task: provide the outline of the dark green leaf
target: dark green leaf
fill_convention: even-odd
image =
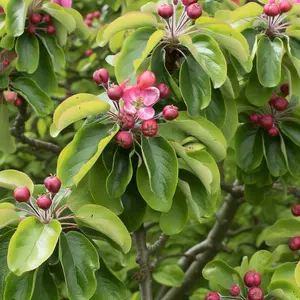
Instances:
[[[8,109],[6,104],[0,104],[0,135],[3,139],[5,141],[4,143],[0,143],[0,151],[7,153],[14,153],[16,150],[16,146],[14,140],[11,135],[10,132],[10,125],[9,120]]]
[[[153,273],[153,277],[155,281],[163,285],[168,286],[180,287],[184,279],[184,272],[178,265],[174,264],[172,265],[167,265],[160,267]]]
[[[293,141],[296,145],[300,147],[300,124],[292,121],[284,121],[283,123],[282,121],[280,127],[283,133]]]

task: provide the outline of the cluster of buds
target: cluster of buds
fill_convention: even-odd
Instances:
[[[32,196],[30,190],[25,186],[20,186],[14,190],[14,197],[17,202],[24,204],[21,206],[17,206],[15,209],[26,213],[27,216],[33,216],[40,220],[40,222],[46,224],[50,222],[55,219],[61,222],[61,225],[65,226],[64,229],[75,228],[77,227],[75,223],[68,223],[67,220],[74,219],[74,215],[73,214],[65,216],[62,216],[62,214],[65,210],[69,208],[68,204],[63,205],[60,207],[61,203],[69,192],[67,189],[64,195],[59,195],[58,193],[61,188],[61,183],[60,179],[55,176],[51,175],[44,180],[44,184],[47,192],[43,195],[39,195],[37,199]]]
[[[43,31],[48,33],[49,34],[54,34],[56,31],[55,25],[51,24],[52,20],[52,17],[48,14],[42,15],[42,14],[38,12],[33,12],[29,17],[29,23],[27,27],[27,31],[31,34],[33,35],[36,34],[37,30]]]
[[[95,11],[91,13],[88,13],[85,18],[84,22],[88,27],[92,27],[93,25],[93,19],[99,19],[101,15],[101,12],[99,11]]]
[[[3,95],[4,99],[8,102],[13,102],[13,104],[17,107],[18,107],[22,106],[23,102],[23,101],[19,96],[18,98],[18,94],[14,91],[9,90],[5,90],[4,92],[3,90]]]
[[[291,110],[291,108],[288,109],[289,102],[287,100],[284,96],[286,96],[289,94],[289,88],[288,84],[283,84],[280,88],[281,92],[283,96],[279,96],[273,92],[273,94],[267,105],[263,106],[261,109],[262,114],[254,113],[249,116],[250,123],[258,125],[262,128],[266,129],[270,136],[278,136],[279,134],[278,124],[284,120],[288,120],[287,115]]]
[[[293,251],[297,251],[300,250],[300,237],[296,236],[289,239],[288,244],[289,248]],[[296,204],[292,206],[291,209],[292,214],[296,217],[299,217],[300,215],[300,204]]]
[[[165,20],[168,29],[166,31],[167,38],[171,39],[174,38],[178,38],[181,34],[196,32],[191,30],[195,27],[193,26],[187,27],[185,26],[193,20],[198,19],[202,14],[202,9],[200,5],[197,0],[182,0],[183,10],[182,8],[182,13],[177,23],[176,20],[176,11],[178,7],[178,1],[173,1],[173,5],[167,4],[161,4],[158,9],[159,16]]]
[[[264,299],[264,295],[262,290],[259,286],[261,285],[261,275],[257,272],[253,270],[254,271],[249,271],[245,274],[244,279],[244,283],[247,289],[248,295],[247,299],[250,300],[262,300]],[[241,296],[241,290],[239,286],[237,285],[232,285],[228,290],[229,294],[233,297],[237,297],[237,299],[243,299],[245,298]],[[223,298],[228,298],[230,297],[220,295],[219,293],[215,292],[210,292],[205,296],[205,300],[220,300]]]
[[[269,0],[267,4],[265,5],[264,6],[264,13],[268,16],[273,17],[279,15],[280,13],[284,13],[289,11],[292,7],[292,3],[288,0],[280,0],[277,4],[275,0]]]
[[[152,107],[161,99],[165,99],[169,97],[170,93],[168,86],[162,83],[156,85],[156,77],[154,73],[150,71],[146,71],[140,74],[135,85],[131,86],[127,86],[128,80],[124,82],[121,86],[109,82],[109,72],[105,69],[100,69],[93,73],[93,79],[96,84],[101,85],[106,89],[108,97],[109,97],[113,104],[114,110],[109,112],[108,113],[109,119],[114,123],[118,123],[121,129],[116,136],[116,140],[120,146],[125,149],[130,149],[133,145],[135,139],[136,139],[142,134],[149,137],[155,136],[157,134],[159,123],[169,121],[176,119],[178,115],[178,111],[177,107],[170,105],[165,106],[161,112],[156,114],[155,109]]]

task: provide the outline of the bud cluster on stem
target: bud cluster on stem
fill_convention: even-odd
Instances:
[[[100,18],[101,14],[101,12],[99,11],[93,11],[95,12],[88,13],[85,18],[84,22],[88,27],[92,27],[93,25],[93,20],[96,20]]]
[[[27,32],[32,35],[34,35],[39,31],[43,31],[49,34],[53,34],[56,32],[56,28],[52,23],[51,25],[52,19],[52,17],[48,14],[44,14],[37,12],[33,12],[28,18],[28,19]]]

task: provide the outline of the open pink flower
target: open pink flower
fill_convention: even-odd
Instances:
[[[51,0],[51,2],[52,2],[59,5],[63,7],[69,8],[72,7],[72,0]]]
[[[124,110],[129,114],[137,114],[138,117],[143,120],[148,120],[153,118],[155,114],[155,111],[152,106],[159,101],[160,94],[159,90],[155,87],[151,87],[144,89],[140,89],[135,86],[131,87],[125,89],[122,97],[124,101]]]

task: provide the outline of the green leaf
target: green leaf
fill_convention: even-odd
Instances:
[[[16,67],[19,72],[26,72],[30,74],[34,73],[36,70],[39,64],[40,57],[39,50],[39,45],[38,40],[35,36],[25,32],[24,34],[17,39],[16,46],[16,52],[18,56]]]
[[[184,273],[182,269],[177,265],[175,264],[171,264],[173,265],[167,265],[160,267],[153,273],[153,277],[155,281],[163,285],[167,286],[176,287],[180,287],[184,279]]]
[[[154,49],[154,50],[151,57],[151,68],[152,72],[154,72],[156,76],[157,82],[161,82],[166,84],[169,86],[171,93],[176,99],[176,100],[181,99],[181,92],[178,86],[168,71],[165,65],[165,59],[166,53],[164,49],[159,45]]]
[[[186,199],[184,194],[178,187],[173,198],[173,203],[171,208],[169,212],[163,213],[161,214],[160,221],[160,227],[164,233],[168,235],[172,235],[177,234],[181,232],[185,226],[188,218],[188,207]]]
[[[58,106],[55,111],[53,118],[53,122],[50,128],[50,132],[51,136],[56,137],[64,129],[71,124],[86,117],[103,113],[109,110],[110,106],[109,104],[105,102],[100,100],[97,96],[90,94],[77,94],[67,99]]]
[[[2,103],[1,105],[0,103],[0,135],[3,139],[5,141],[4,143],[0,143],[0,151],[7,153],[14,153],[16,150],[16,146],[13,138],[10,133],[10,129],[9,116],[7,105]]]
[[[138,70],[140,66],[141,66],[143,62],[157,45],[162,39],[165,35],[165,31],[163,30],[157,30],[150,36],[147,44],[146,47],[142,53],[141,57],[133,61],[135,71],[136,70]]]
[[[56,29],[56,33],[55,35],[59,46],[64,47],[66,46],[68,38],[68,32],[66,27],[61,23],[55,19],[53,19],[52,22]]]
[[[46,116],[53,111],[53,102],[49,96],[43,92],[33,80],[25,77],[19,77],[13,82],[11,84],[16,91],[30,104],[36,113],[42,116]]]
[[[76,28],[76,22],[73,16],[66,12],[63,7],[54,3],[46,2],[45,2],[42,7],[42,10],[49,14],[50,15],[55,19],[58,21],[67,29],[69,33],[74,31]]]
[[[193,117],[199,115],[200,111],[208,106],[211,100],[211,86],[209,77],[206,73],[202,68],[192,56],[188,56],[184,62],[181,67],[180,74],[180,86],[184,101],[187,107],[188,114]]]
[[[48,266],[44,264],[44,265],[38,268],[37,273],[35,287],[33,295],[31,299],[32,300],[41,300],[39,299],[48,300],[59,300],[58,288],[57,287],[52,276],[49,271]]]
[[[25,300],[31,300],[33,293],[36,279],[36,275],[37,271],[32,271],[21,275],[22,276],[18,276],[11,272],[6,278],[6,284],[4,292],[4,300],[20,299]]]
[[[95,273],[97,281],[97,288],[95,293],[91,299],[92,300],[123,300],[128,299],[128,292],[125,286],[113,272],[105,262],[106,261],[100,260],[101,262],[101,268]]]
[[[25,23],[27,14],[28,6],[30,5],[33,0],[9,0],[8,4],[5,11],[6,13],[6,30],[8,34],[8,35],[16,37],[22,35],[24,31]]]
[[[8,256],[8,266],[10,270],[19,276],[26,272],[36,269],[38,267],[50,257],[54,250],[61,232],[61,225],[57,220],[53,220],[48,224],[42,224],[39,220],[34,217],[26,217],[19,225],[16,231],[12,237],[9,245]]]
[[[15,37],[9,35],[5,35],[5,36],[1,38],[0,46],[5,49],[10,50],[14,47],[15,41]]]
[[[107,191],[111,198],[117,198],[123,195],[126,190],[127,186],[131,180],[133,173],[131,158],[135,152],[123,149],[120,147],[118,147],[114,155],[112,170],[107,178],[106,183]]]
[[[178,179],[178,164],[176,155],[174,150],[167,140],[160,136],[157,136],[149,138],[142,135],[141,142],[143,159],[148,173],[148,182],[153,193],[161,202],[162,206],[171,207],[173,196],[174,196]],[[149,205],[154,209],[162,211],[160,207],[152,206],[148,203],[149,195],[142,189],[140,189],[139,178],[139,171],[138,173],[138,187],[142,196]]]
[[[56,37],[43,32],[39,32],[38,37],[43,44],[44,46],[47,50],[52,61],[54,68],[55,71],[58,72],[65,67],[66,63],[65,53],[64,52],[62,48],[58,45]]]
[[[105,46],[108,40],[112,37],[117,33],[124,30],[129,29],[141,28],[142,27],[149,26],[156,27],[157,25],[157,21],[156,17],[152,14],[151,13],[139,12],[130,12],[118,18],[109,24],[105,30],[100,36],[98,35],[97,39],[97,43],[100,43],[100,46]]]
[[[242,65],[246,72],[250,72],[252,68],[252,63],[250,57],[250,53],[249,46],[246,40],[242,34],[228,24],[219,21],[213,18],[201,17],[196,21],[196,25],[202,32],[207,34],[213,38],[218,42],[220,46],[226,49],[232,56],[236,58],[238,62]]]
[[[285,244],[287,243],[289,238],[296,236],[300,236],[300,221],[296,219],[282,219],[278,221],[273,225],[265,229],[258,238],[257,241],[257,245],[261,245],[264,240],[268,245],[272,245]]]
[[[64,8],[65,11],[75,19],[76,25],[75,35],[79,37],[80,39],[84,39],[84,40],[88,38],[90,34],[89,27],[83,22],[83,18],[81,14],[76,10],[72,8]]]
[[[95,271],[99,269],[100,265],[97,251],[93,245],[82,233],[76,232],[71,232],[61,235],[59,246],[59,258],[63,269],[68,296],[70,300],[75,300],[90,299],[96,291],[97,285],[97,281],[95,275]]]
[[[136,74],[136,70],[133,63],[135,60],[140,58],[142,52],[146,49],[150,36],[156,31],[150,27],[145,27],[137,30],[131,33],[127,38],[124,43],[121,51],[118,55],[116,61],[115,68],[115,72],[117,80],[119,84],[128,79],[134,81]]]
[[[272,88],[268,88],[261,85],[257,77],[256,69],[254,68],[253,72],[251,73],[250,78],[246,86],[245,93],[245,94],[247,98],[250,103],[256,106],[262,106],[268,103],[272,95],[273,90]]]
[[[65,186],[71,186],[80,182],[80,181],[87,173],[98,159],[106,146],[112,139],[119,130],[119,126],[106,125],[96,122],[83,127],[76,134],[72,142],[67,145],[61,153],[58,160],[57,174]]]
[[[238,8],[231,13],[230,20],[233,23],[241,19],[249,18],[261,15],[263,12],[263,7],[260,5],[256,3],[252,2],[250,2]]]
[[[32,181],[26,174],[16,170],[5,170],[0,172],[0,187],[2,187],[13,190],[18,187],[21,186],[25,186],[29,189],[31,193],[33,193],[34,187],[34,185]]]
[[[206,150],[213,156],[216,161],[220,161],[224,159],[226,155],[227,148],[227,144],[225,139],[221,131],[212,123],[203,117],[199,117],[192,119],[188,117],[186,112],[180,112],[179,116],[176,120],[163,125],[164,126],[159,126],[159,133],[163,136],[168,140],[177,142],[181,144],[185,139],[191,136],[196,138],[207,147]]]
[[[276,269],[272,277],[272,282],[277,281],[284,280],[288,281],[293,284],[297,285],[297,283],[295,279],[295,276],[297,276],[296,267],[295,263],[290,262],[286,262],[288,263],[285,263],[276,268]]]
[[[184,35],[179,38],[180,43],[188,49],[204,71],[211,79],[214,84],[214,87],[217,88],[223,85],[226,80],[227,70],[227,64],[225,58],[216,41],[211,37],[207,35],[203,34],[197,34],[192,40],[188,35]]]
[[[257,252],[251,257],[249,264],[249,270],[254,270],[258,272],[259,273],[263,274],[265,270],[265,268],[270,266],[271,265],[273,256],[271,255],[273,254],[268,251],[264,250],[261,250]]]
[[[15,211],[15,207],[13,204],[4,202],[0,204],[0,229],[7,227],[9,225],[18,225],[19,221],[20,223],[20,218],[19,214]]]
[[[122,249],[124,253],[128,253],[131,248],[131,238],[126,228],[119,218],[112,212],[106,208],[98,205],[85,205],[79,209],[76,213],[76,221],[79,221],[79,224],[83,224],[87,227],[98,231],[109,238],[118,245]]]
[[[255,169],[261,164],[263,156],[263,152],[261,132],[258,126],[254,126],[253,124],[245,124],[238,128],[235,139],[235,147],[237,163],[242,170],[246,171],[250,171]]]
[[[294,274],[295,280],[297,285],[300,286],[300,262],[298,262],[296,267],[295,270]]]
[[[212,95],[211,100],[209,105],[205,110],[205,115],[208,120],[214,124],[219,128],[222,128],[224,124],[226,117],[227,111],[225,102],[226,102],[219,89],[212,91]]]
[[[298,40],[292,37],[286,39],[289,41],[287,42],[286,47],[287,53],[298,74],[299,77],[300,71],[300,56],[299,54],[300,44]]]
[[[235,284],[239,285],[239,286],[242,290],[242,294],[245,295],[244,284],[242,279],[241,278],[239,273],[234,269],[224,262],[219,260],[214,260],[216,261],[209,262],[204,268],[202,272],[203,275],[205,279],[215,282],[227,290],[229,287]]]
[[[34,80],[37,84],[45,93],[49,94],[53,94],[56,90],[58,86],[57,83],[57,79],[53,69],[52,61],[43,45],[40,45],[40,61],[38,67],[34,73],[29,76],[30,78]]]
[[[300,294],[299,287],[285,280],[280,280],[272,282],[271,283],[268,287],[268,291],[271,292],[271,291],[279,289],[283,291],[285,299],[292,300],[296,300],[300,299]]]
[[[0,88],[3,89],[7,89],[9,85],[9,77],[7,75],[1,74],[0,77]],[[1,104],[3,104],[2,102]]]
[[[231,140],[234,136],[238,127],[238,113],[236,103],[234,99],[226,99],[225,103],[226,109],[226,116],[224,124],[221,128],[224,135],[227,141]]]
[[[267,164],[269,170],[274,177],[278,177],[284,175],[287,171],[287,163],[281,148],[281,142],[279,137],[272,137],[269,135],[265,133],[263,136],[263,146],[264,154]]]
[[[122,203],[124,210],[120,216],[120,218],[127,228],[129,232],[133,232],[139,229],[143,222],[147,207],[146,203],[139,193],[138,188],[136,182],[136,178],[133,178],[127,187],[125,193],[121,196]]]
[[[259,205],[265,200],[266,194],[266,193],[269,189],[269,187],[261,186],[263,187],[258,187],[257,184],[245,184],[244,188],[245,200],[249,203],[253,205]]]
[[[280,82],[281,76],[281,67],[284,50],[282,40],[276,37],[272,42],[268,37],[262,37],[258,43],[257,55],[256,66],[257,70],[258,78],[261,84],[266,87],[273,87],[277,86]]]
[[[285,143],[286,153],[287,155],[288,169],[292,176],[296,178],[300,176],[300,166],[298,162],[300,161],[300,152],[298,146],[295,144],[289,139],[285,139],[284,141]]]
[[[293,141],[296,145],[300,147],[300,124],[295,122],[289,121],[283,121],[282,123],[281,121],[280,127],[283,133]]]

